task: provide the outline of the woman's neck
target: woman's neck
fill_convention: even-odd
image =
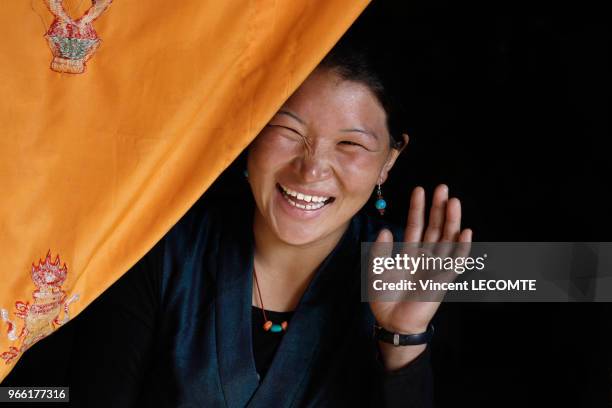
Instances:
[[[348,223],[342,228],[315,242],[304,245],[292,245],[280,240],[268,226],[259,211],[255,209],[253,228],[255,247],[254,263],[264,305],[267,310],[280,311],[294,311],[299,301],[309,284],[317,268],[338,243],[348,227]],[[261,303],[254,287],[253,298],[253,305],[261,307]]]

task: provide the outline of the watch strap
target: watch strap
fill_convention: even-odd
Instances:
[[[378,340],[397,346],[403,346],[427,344],[433,336],[434,328],[430,322],[426,331],[422,333],[414,334],[404,334],[391,332],[377,324],[374,325],[374,337]]]

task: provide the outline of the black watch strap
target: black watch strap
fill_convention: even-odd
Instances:
[[[375,339],[397,346],[419,345],[428,343],[432,338],[434,331],[434,326],[430,322],[426,332],[415,334],[408,334],[394,333],[387,330],[377,324],[374,325],[374,335]]]

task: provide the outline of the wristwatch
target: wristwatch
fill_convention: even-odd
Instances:
[[[428,343],[431,339],[434,332],[434,328],[432,324],[428,324],[428,328],[425,332],[416,334],[407,334],[395,333],[388,331],[376,323],[374,326],[374,339],[398,346],[420,345]]]

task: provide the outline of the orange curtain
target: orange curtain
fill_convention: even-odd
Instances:
[[[216,178],[250,142],[276,110],[324,56],[366,6],[367,0],[269,0],[183,1],[151,0],[18,0],[4,2],[0,22],[3,32],[0,48],[0,176],[3,193],[0,203],[0,312],[0,380],[5,377],[24,351],[80,312],[135,263],[169,230]]]

